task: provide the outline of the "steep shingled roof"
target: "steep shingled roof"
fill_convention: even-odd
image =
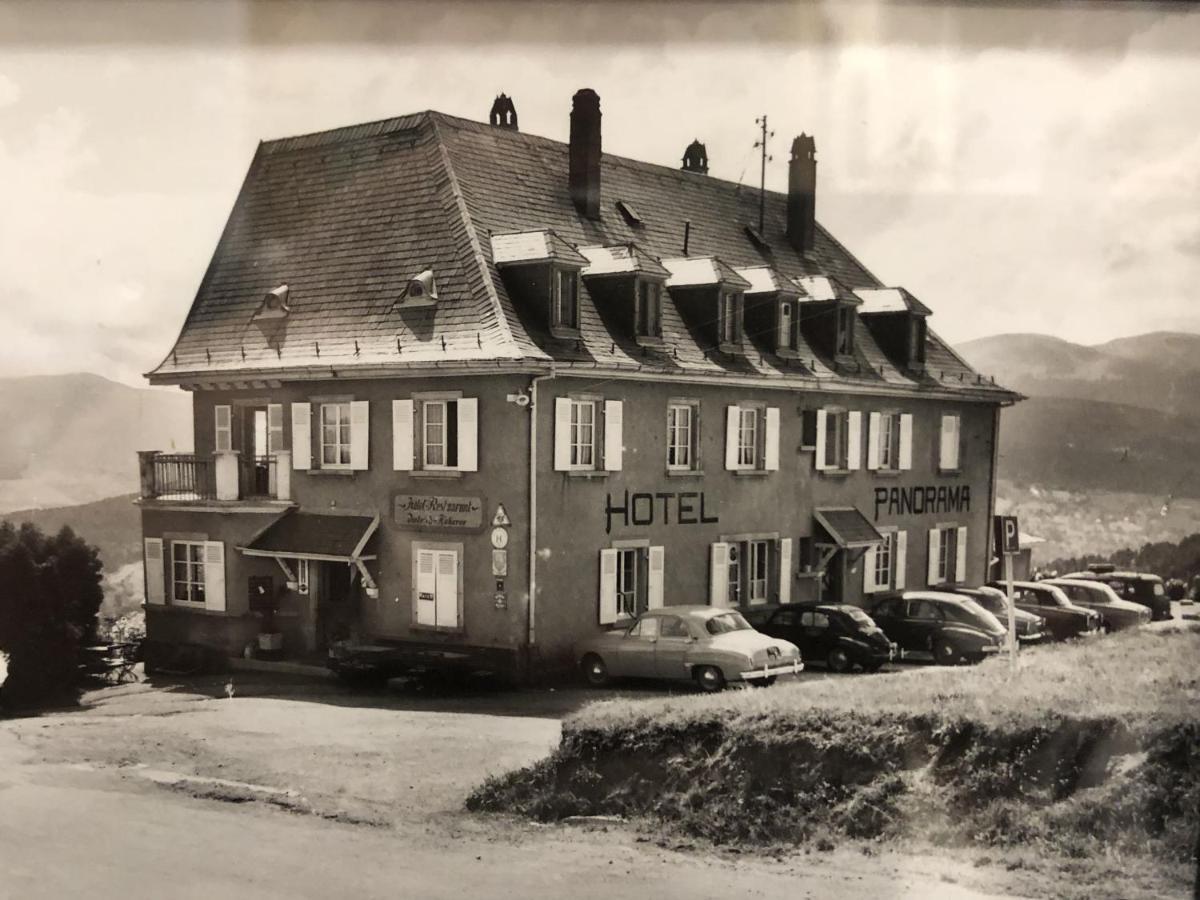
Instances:
[[[800,363],[778,360],[764,344],[737,358],[700,345],[671,302],[663,303],[663,348],[639,348],[602,317],[584,286],[581,296],[580,341],[558,341],[540,329],[509,294],[492,257],[493,235],[549,231],[575,248],[632,244],[658,260],[683,256],[684,222],[690,223],[689,257],[715,256],[726,269],[769,266],[782,277],[830,275],[850,289],[884,286],[819,225],[812,253],[800,255],[785,240],[786,195],[767,195],[763,244],[749,240],[744,224],[758,219],[758,192],[730,182],[606,154],[602,158],[600,219],[580,217],[567,194],[567,145],[549,139],[430,112],[261,144],[176,344],[149,378],[162,384],[317,376],[332,369],[340,376],[398,374],[415,369],[516,367],[658,372],[688,376],[745,376],[808,387],[825,380],[892,389],[945,390],[1000,401],[1013,396],[981,378],[931,333],[927,374],[919,377],[898,370],[860,327],[854,363],[837,367],[810,348],[802,348]],[[427,267],[434,271],[440,296],[437,306],[389,311],[406,282]],[[251,322],[266,291],[288,284],[290,312],[279,320]],[[639,221],[620,214],[618,200],[637,208]]]

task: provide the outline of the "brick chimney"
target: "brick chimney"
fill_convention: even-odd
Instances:
[[[572,201],[581,214],[592,219],[598,219],[600,215],[601,116],[599,98],[594,90],[586,88],[574,93],[570,121],[569,166],[569,187]]]
[[[789,164],[789,176],[787,206],[787,236],[791,245],[801,254],[813,250],[815,235],[815,201],[816,175],[815,142],[813,138],[803,133],[794,139]]]

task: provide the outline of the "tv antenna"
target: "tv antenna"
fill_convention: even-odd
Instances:
[[[768,130],[768,116],[764,114],[755,120],[760,129],[760,137],[753,146],[761,150],[760,189],[760,196],[758,230],[760,236],[765,236],[765,172],[767,162],[774,159],[768,153],[768,140],[774,136],[774,132]]]

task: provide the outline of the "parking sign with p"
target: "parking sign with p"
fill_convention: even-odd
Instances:
[[[1019,535],[1018,520],[1016,516],[994,516],[995,536],[995,546],[998,553],[1005,554],[1015,554],[1019,552]]]

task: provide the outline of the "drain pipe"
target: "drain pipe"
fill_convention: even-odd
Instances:
[[[528,576],[527,627],[527,673],[532,664],[532,649],[536,643],[537,554],[537,511],[538,437],[537,420],[539,383],[557,377],[552,366],[551,371],[545,375],[534,376],[530,381],[529,426],[529,518]]]

